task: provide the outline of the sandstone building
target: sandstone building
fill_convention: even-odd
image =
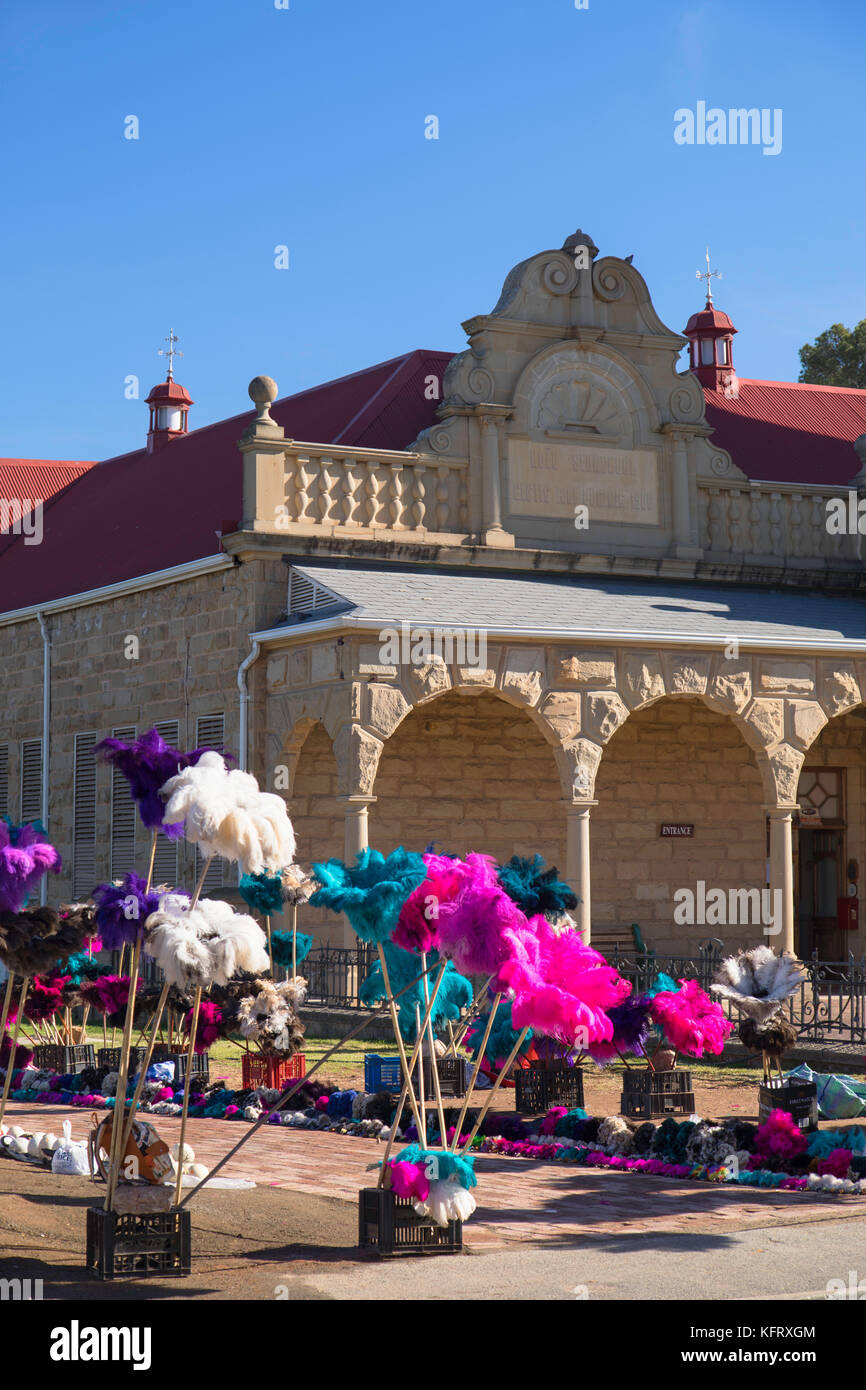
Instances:
[[[705,937],[752,944],[766,925],[705,914],[701,892],[742,896],[769,887],[780,909],[767,940],[828,959],[863,950],[855,897],[866,850],[866,628],[860,534],[828,527],[828,500],[856,498],[866,460],[866,392],[738,379],[732,323],[708,301],[680,334],[660,322],[640,273],[578,233],[512,269],[494,310],[466,320],[467,348],[458,354],[419,351],[280,401],[269,377],[250,383],[255,411],[189,431],[190,396],[170,377],[151,393],[147,447],[87,469],[44,506],[42,545],[0,537],[3,716],[0,725],[0,813],[44,819],[66,860],[59,895],[75,895],[143,860],[145,844],[123,784],[92,758],[96,741],[157,725],[183,745],[222,742],[271,789],[287,795],[304,861],[354,853],[362,844],[545,854],[581,893],[580,923],[585,933],[636,920],[655,949],[692,954]],[[157,876],[189,884],[194,870],[189,849],[160,842]],[[335,944],[348,939],[343,923],[312,912],[301,924]],[[680,890],[694,891],[698,921],[677,920]],[[207,886],[228,884],[217,864]]]

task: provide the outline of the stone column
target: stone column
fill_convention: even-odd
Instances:
[[[700,559],[702,555],[698,540],[694,490],[688,455],[688,440],[692,432],[668,425],[662,427],[662,432],[670,438],[671,454],[671,479],[672,521],[674,552],[679,559]]]
[[[514,548],[514,537],[503,528],[502,521],[501,445],[503,421],[511,414],[511,407],[484,404],[476,407],[481,433],[482,455],[482,518],[481,539],[483,544],[504,548]]]
[[[286,528],[285,508],[286,502],[285,457],[286,447],[285,431],[270,417],[270,405],[277,397],[277,385],[270,377],[255,377],[248,387],[250,397],[257,406],[257,417],[244,433],[238,446],[243,458],[243,517],[239,519],[242,529],[270,532]]]
[[[795,951],[793,859],[792,832],[793,815],[799,808],[795,805],[765,807],[770,823],[770,890],[774,895],[771,902],[773,909],[776,903],[775,891],[779,890],[781,911],[781,931],[774,936],[767,938],[767,942],[776,952]]]
[[[579,802],[567,802],[566,879],[580,900],[575,916],[585,945],[589,945],[591,940],[591,866],[590,843],[590,809],[599,803],[595,800],[587,800]]]
[[[337,801],[342,803],[344,811],[344,862],[350,867],[355,865],[358,853],[368,846],[368,806],[376,801],[376,796],[360,794],[338,796]],[[341,946],[353,948],[358,945],[358,939],[348,920],[344,918]]]

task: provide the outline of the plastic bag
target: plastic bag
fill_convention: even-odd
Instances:
[[[76,1176],[91,1176],[91,1169],[86,1142],[73,1142],[71,1136],[71,1122],[63,1121],[63,1137],[52,1156],[51,1167],[53,1173]]]

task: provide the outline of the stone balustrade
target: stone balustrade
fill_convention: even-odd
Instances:
[[[283,527],[305,535],[399,535],[404,539],[448,536],[463,539],[469,531],[468,466],[466,461],[409,453],[291,442],[285,453],[285,493]]]
[[[832,535],[827,526],[827,500],[834,497],[847,498],[849,488],[765,483],[739,484],[724,483],[713,484],[702,481],[697,485],[699,544],[708,558],[741,558],[765,565],[783,565],[794,560],[811,561],[823,567],[834,562],[845,568],[858,561],[860,542],[859,535]]]

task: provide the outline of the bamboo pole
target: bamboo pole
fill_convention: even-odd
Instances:
[[[476,1122],[464,1145],[464,1151],[468,1152],[474,1139],[478,1132],[492,1101],[505,1077],[510,1069],[530,1029],[526,1027],[521,1032],[508,1059],[499,1074],[492,1088],[488,1093],[483,1106]]]
[[[3,1091],[0,1100],[0,1126],[2,1124],[10,1089],[21,1024],[30,978],[29,976],[24,976],[16,1014],[15,1029],[10,1048],[10,1054],[5,1077]]]
[[[106,1212],[111,1211],[119,1175],[119,1165],[124,1151],[121,1146],[121,1136],[125,1127],[125,1106],[131,1039],[135,1002],[135,994],[141,946],[141,934],[138,935],[133,951],[128,996],[124,1026],[112,1124],[109,1179],[104,1208]]]
[[[423,1041],[424,1035],[421,1028],[420,1004],[416,1002],[416,1036],[421,1042],[421,1048],[419,1054],[418,1076],[419,1106],[422,1119],[422,1126],[418,1130],[418,1143],[425,1148],[427,1144],[427,1121],[424,1070],[424,1056]]]
[[[270,960],[270,971],[272,979],[276,981],[277,977],[276,970],[276,966],[274,961],[273,952],[270,915],[266,913],[265,918],[268,946],[268,952]]]
[[[198,986],[195,994],[187,1055],[180,1134],[178,1145],[177,1174],[175,1193],[175,1207],[179,1202],[183,1179],[183,1163],[184,1143],[188,1114],[194,1052],[202,993],[202,987]]]
[[[418,1134],[426,1133],[420,1117],[417,1100],[414,1092],[411,1075],[408,1066],[404,1043],[399,1027],[396,1005],[392,996],[390,982],[382,942],[377,943],[384,987],[386,991],[393,1029],[408,1087],[408,1094]]]
[[[365,1016],[345,1037],[337,1041],[309,1071],[282,1095],[273,1107],[252,1124],[250,1128],[233,1147],[187,1195],[179,1205],[180,1209],[189,1202],[196,1192],[221,1170],[262,1125],[268,1122],[270,1116],[282,1109],[287,1103],[318,1069],[346,1044],[354,1039],[367,1025],[370,1018],[382,1013],[389,1007],[390,1000],[372,1009],[371,1014]],[[420,975],[392,997],[396,1000],[419,982]],[[434,1001],[444,974],[445,961],[443,960],[439,979],[433,993]]]
[[[381,1188],[384,1184],[388,1162],[405,1105],[407,1094],[407,1085],[404,1077],[399,1103],[392,1122],[384,1156],[381,1163],[377,1186]]]
[[[423,984],[426,1012],[425,1024],[430,1048],[432,1076],[439,1120],[440,1134],[440,1143],[442,1148],[447,1148],[446,1132],[440,1082],[438,1070],[438,1061],[435,1050],[434,1035],[432,1024],[432,1006],[430,998],[429,979],[425,972]],[[422,965],[426,973],[427,961],[427,953],[423,952],[421,957]],[[423,1048],[420,1056],[422,1057],[421,1067],[423,1075]],[[426,1138],[426,1112],[425,1114],[425,1140]]]
[[[501,998],[501,993],[497,993],[492,1006],[490,1015],[468,1089],[461,1110],[452,1144],[452,1151],[457,1152],[460,1136],[475,1088],[477,1073],[481,1065]]]
[[[292,970],[293,978],[297,976],[297,901],[293,905],[292,934]]]
[[[478,990],[468,1011],[467,1015],[453,1044],[455,1055],[457,1049],[462,1043],[475,1018],[477,1010],[484,995],[488,990],[493,979],[492,974],[486,983]]]
[[[3,1000],[2,1011],[0,1014],[0,1044],[5,1034],[6,1026],[12,995],[14,980],[14,974],[10,972],[8,978]]]
[[[146,1078],[146,1074],[151,1062],[160,1021],[170,986],[169,982],[166,978],[161,992],[153,1022],[153,1026],[145,1055],[140,1067],[139,1076],[134,1095],[129,1110],[129,1116],[124,1128],[122,1147],[121,1152],[125,1152],[137,1108],[140,1102]]]

